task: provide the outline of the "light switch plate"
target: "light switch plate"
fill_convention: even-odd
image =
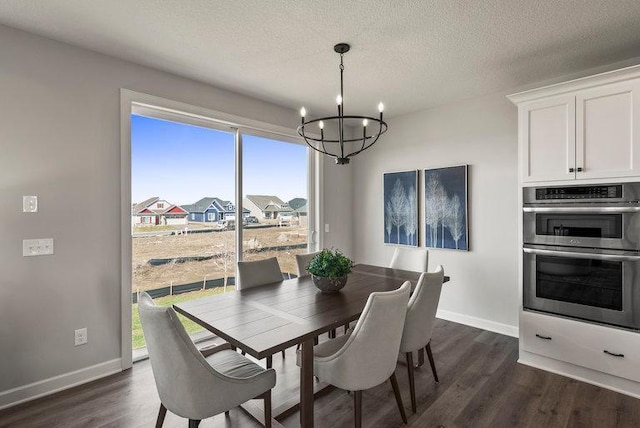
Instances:
[[[23,196],[23,212],[26,213],[36,213],[38,210],[38,200],[37,196],[25,196],[27,195]]]
[[[23,240],[23,256],[29,256],[50,255],[54,254],[54,241],[52,237],[47,239],[33,239]]]

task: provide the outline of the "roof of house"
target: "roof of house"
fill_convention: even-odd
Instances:
[[[288,203],[291,208],[296,211],[300,208],[307,205],[307,199],[303,198],[293,198],[295,199],[291,199]]]
[[[246,198],[255,204],[258,208],[264,212],[284,212],[293,211],[287,202],[282,201],[281,199],[276,196],[268,195],[246,195]]]
[[[232,202],[215,197],[206,197],[201,199],[193,204],[186,205],[182,205],[182,208],[189,212],[194,212],[203,213],[213,205],[218,211],[227,212],[235,212],[235,206],[233,206]],[[226,208],[232,203],[233,208],[230,210]],[[243,212],[250,212],[246,209],[243,209]]]
[[[307,214],[308,210],[308,205],[306,202],[305,204],[293,210],[297,213],[302,214]]]
[[[133,204],[132,209],[132,215],[138,215],[142,214],[151,215],[160,215],[164,214],[179,215],[187,215],[187,211],[182,208],[174,204],[172,204],[166,201],[168,206],[166,208],[153,210],[148,207],[152,205],[161,200],[159,197],[152,197],[144,201],[136,204]]]
[[[152,197],[142,202],[135,204],[133,204],[132,209],[132,214],[134,215],[139,213],[146,209],[151,205],[160,199],[159,197]]]

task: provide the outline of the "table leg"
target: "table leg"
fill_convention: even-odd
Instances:
[[[302,343],[300,377],[300,423],[302,428],[312,428],[314,425],[314,415],[313,400],[314,402],[313,388],[314,384],[313,379],[313,339],[311,339]]]

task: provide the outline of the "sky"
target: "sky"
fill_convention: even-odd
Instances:
[[[218,197],[224,200],[234,200],[235,190],[234,153],[234,135],[221,131],[136,115],[131,115],[132,202],[136,203],[155,196],[177,205],[191,204],[204,197]],[[307,146],[247,135],[243,135],[243,180],[244,194],[254,194],[275,195],[286,201],[299,197],[307,198]]]

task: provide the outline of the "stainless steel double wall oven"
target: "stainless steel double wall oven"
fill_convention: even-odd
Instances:
[[[634,329],[640,329],[640,183],[532,188],[523,188],[523,261],[524,279],[523,300],[524,308]]]

